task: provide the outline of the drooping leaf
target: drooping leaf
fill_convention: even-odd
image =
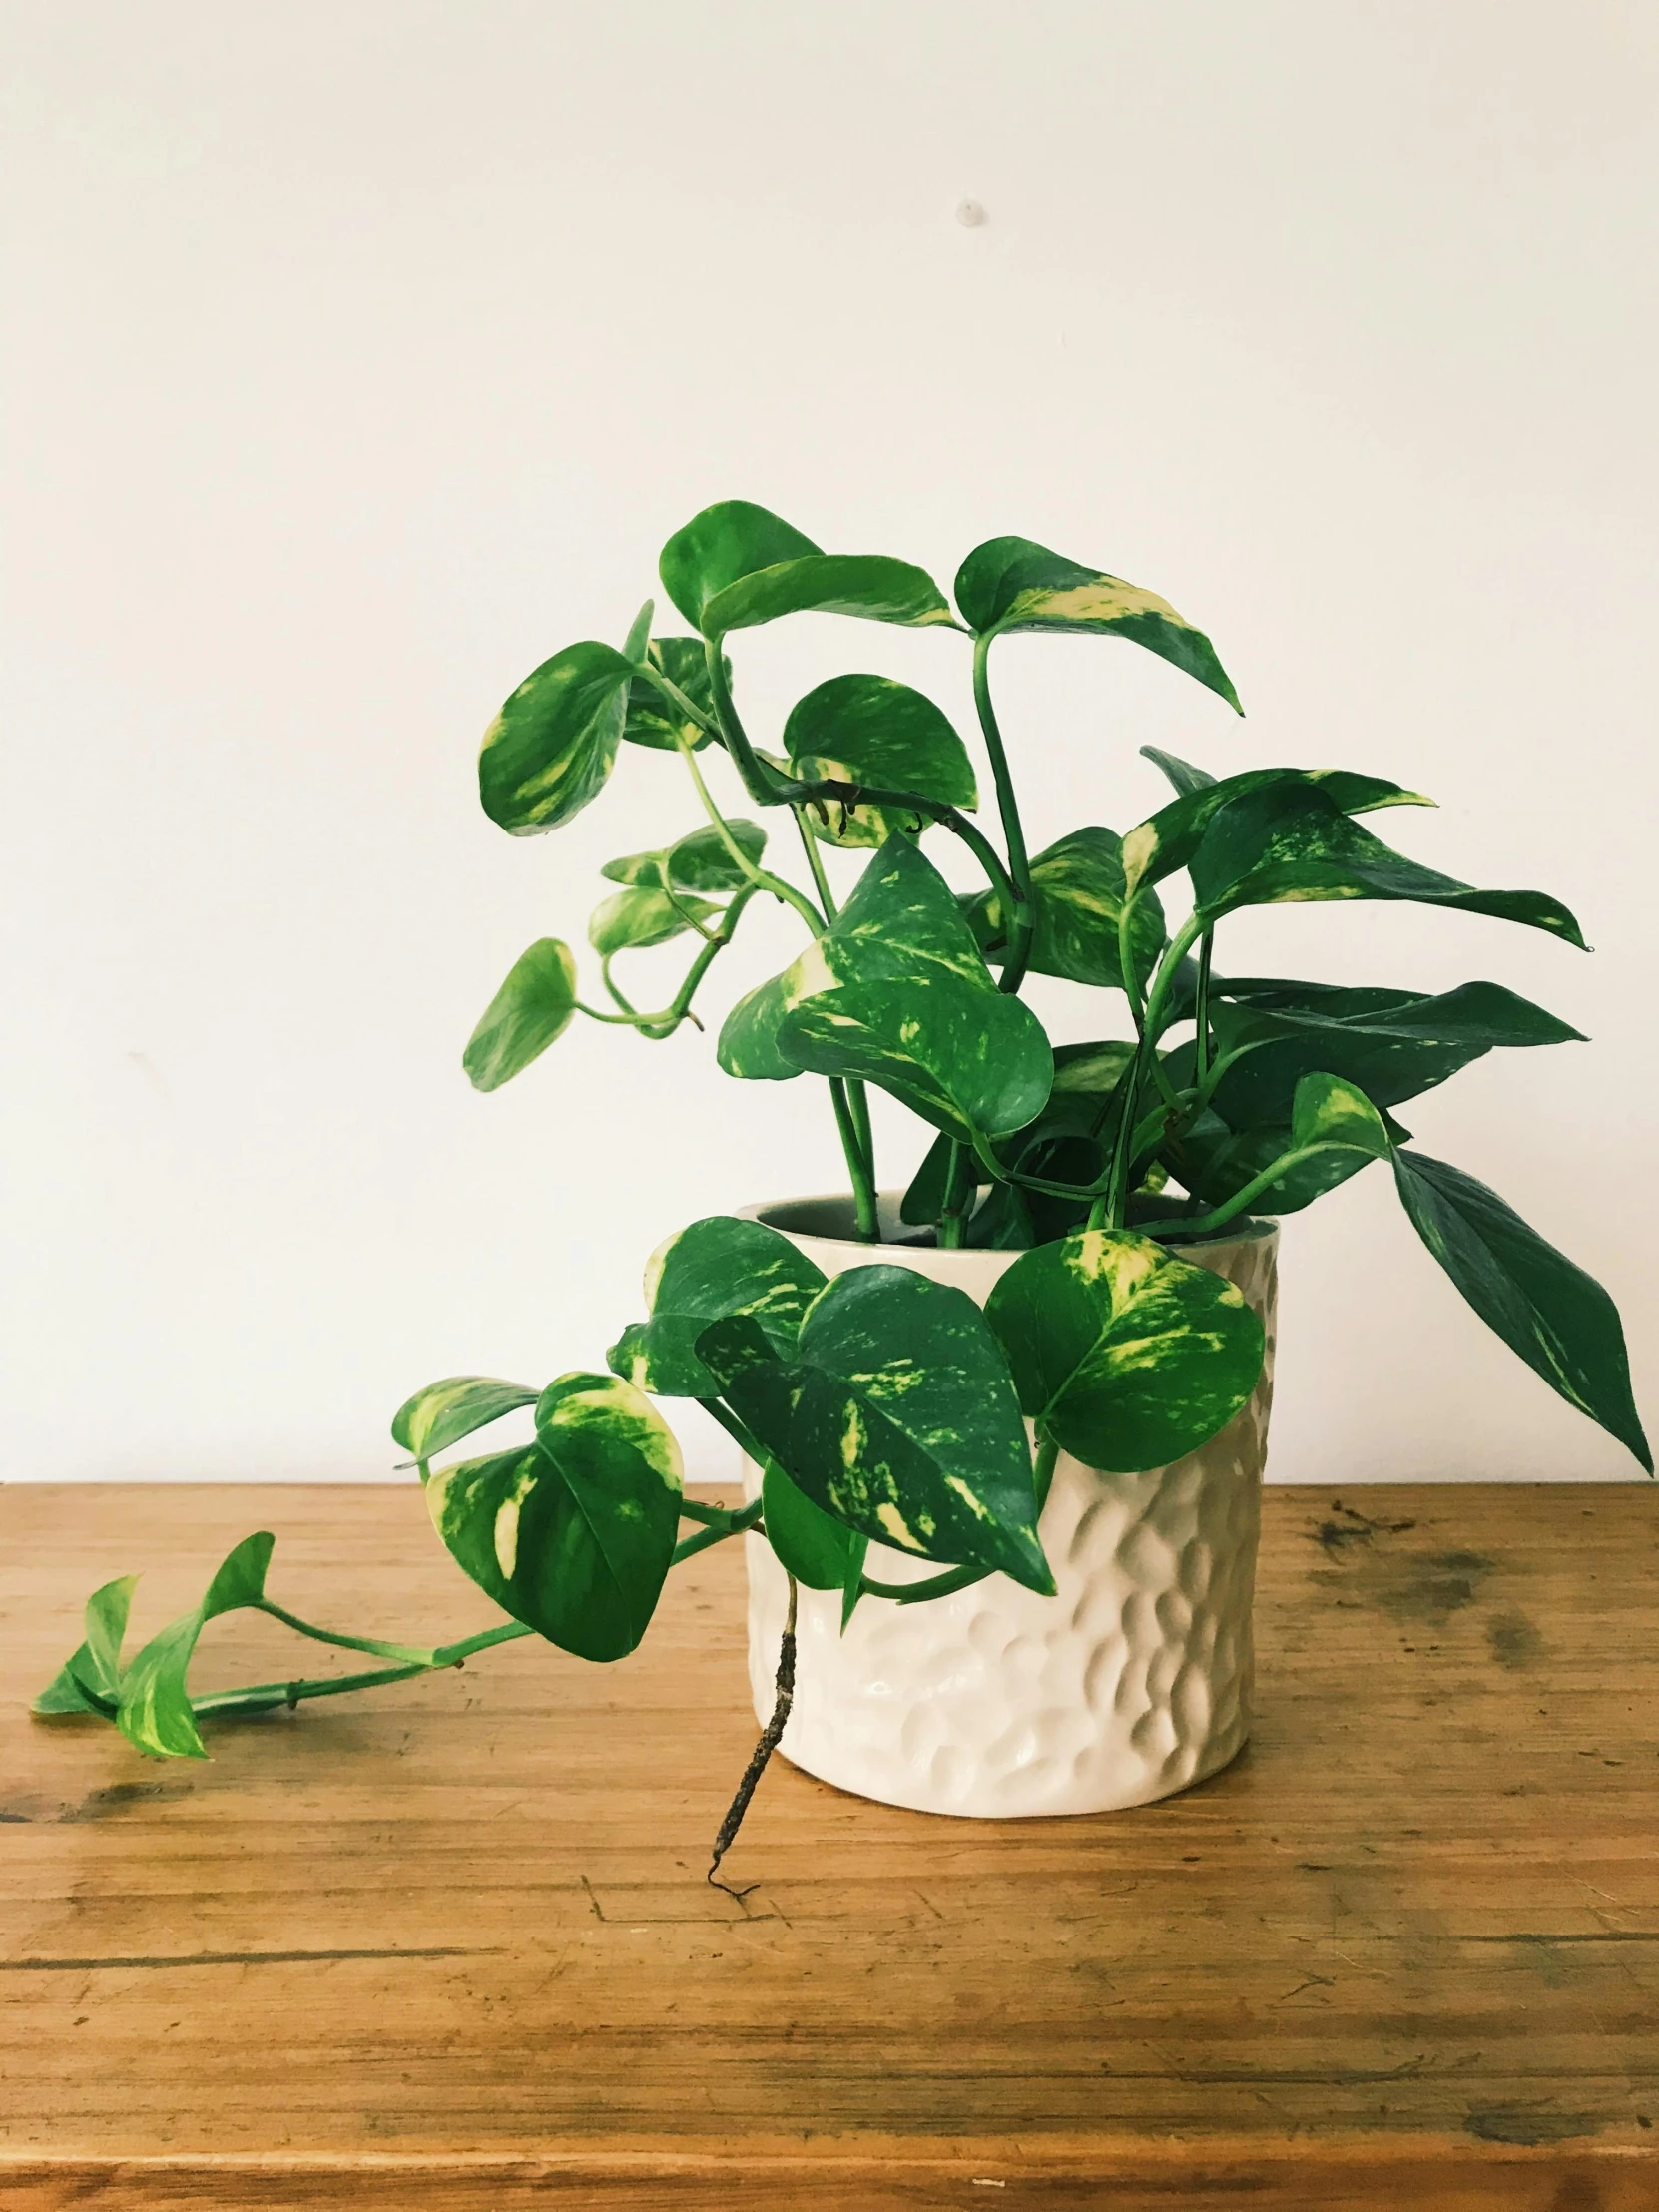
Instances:
[[[595,640],[567,647],[535,670],[509,697],[483,738],[479,762],[480,797],[489,819],[515,834],[545,833],[572,818],[596,796],[610,776],[622,738],[633,665],[622,654]]]
[[[1495,1334],[1567,1401],[1623,1443],[1651,1475],[1654,1462],[1633,1400],[1623,1330],[1613,1301],[1597,1282],[1539,1236],[1492,1190],[1454,1167],[1407,1149],[1394,1154],[1395,1182],[1401,1202],[1419,1236],[1467,1302]]]
[[[460,1376],[440,1380],[415,1392],[400,1406],[391,1423],[392,1439],[417,1460],[425,1461],[480,1428],[518,1408],[535,1403],[539,1391],[495,1378]]]
[[[705,634],[715,640],[735,630],[762,625],[797,612],[825,612],[914,627],[951,622],[949,607],[933,580],[923,570],[900,560],[878,555],[834,555],[815,553],[743,577],[709,600],[703,611]]]
[[[682,615],[699,631],[705,631],[704,614],[709,601],[742,577],[822,551],[813,541],[768,510],[747,501],[735,500],[716,503],[698,514],[665,544],[660,559],[660,572],[665,589]]]
[[[1141,754],[1161,770],[1179,795],[1187,795],[1213,786],[1218,780],[1205,770],[1155,746],[1144,745],[1139,749]]]
[[[1441,994],[1323,990],[1317,996],[1318,1011],[1265,1006],[1259,998],[1211,1000],[1216,1055],[1230,1062],[1212,1094],[1213,1109],[1235,1131],[1287,1120],[1299,1080],[1322,1069],[1348,1078],[1381,1108],[1398,1104],[1434,1087],[1495,1047],[1528,1047],[1581,1039],[1581,1032],[1496,983],[1473,982]],[[1192,1049],[1187,1046],[1174,1080],[1187,1080]]]
[[[1265,1341],[1261,1322],[1236,1286],[1132,1232],[1086,1231],[1024,1254],[997,1282],[986,1303],[986,1318],[1004,1346],[1023,1409],[1068,1452],[1102,1471],[1128,1472],[1164,1465],[1195,1449],[1228,1423],[1248,1399],[1260,1375]]]
[[[1313,785],[1278,785],[1240,794],[1215,814],[1189,863],[1198,918],[1209,925],[1242,907],[1291,902],[1364,899],[1413,902],[1490,915],[1542,929],[1583,949],[1584,942],[1576,920],[1562,904],[1540,891],[1481,891],[1395,852],[1355,820],[1326,792]]]
[[[712,742],[712,733],[683,713],[648,677],[635,675],[629,686],[623,735],[627,741],[652,749],[676,751],[682,742],[696,751]],[[707,667],[705,641],[700,637],[652,638],[644,657],[706,715],[712,715],[712,690]]]
[[[623,950],[650,947],[669,941],[722,912],[719,906],[687,892],[674,892],[642,885],[622,889],[601,902],[590,917],[588,933],[590,943],[602,956],[611,956]]]
[[[1109,829],[1093,826],[1076,830],[1036,855],[1030,864],[1036,914],[1029,965],[1032,971],[1106,988],[1123,988],[1117,931],[1126,893],[1120,839]],[[964,911],[987,959],[999,965],[1006,949],[1007,919],[1001,894],[987,889],[964,902]],[[1163,911],[1154,893],[1144,892],[1135,907],[1130,925],[1136,960],[1143,979],[1155,963],[1166,939]]]
[[[1242,714],[1237,695],[1208,638],[1159,596],[1106,573],[1072,562],[1033,541],[1011,536],[985,542],[968,555],[955,580],[955,596],[964,621],[975,631],[1057,630],[1116,635],[1139,644],[1199,680]]]
[[[563,941],[547,938],[532,944],[514,965],[477,1024],[463,1054],[463,1068],[475,1088],[486,1093],[500,1087],[537,1058],[569,1026],[577,1007],[577,972],[573,955]]]
[[[435,1528],[460,1566],[504,1610],[562,1648],[593,1661],[614,1660],[637,1648],[654,1611],[676,1542],[683,1485],[679,1446],[646,1397],[615,1377],[576,1373],[557,1379],[537,1402],[537,1443],[434,1472],[424,1493]]]
[[[793,1482],[776,1460],[768,1460],[762,1482],[763,1517],[766,1537],[784,1569],[805,1586],[817,1590],[854,1589],[863,1567],[869,1539],[824,1511]]]
[[[134,1747],[157,1756],[206,1758],[187,1687],[188,1670],[204,1625],[219,1615],[260,1603],[275,1539],[270,1532],[256,1532],[234,1547],[217,1571],[199,1605],[167,1626],[143,1648],[121,1675],[117,1724]]]
[[[671,846],[624,855],[605,863],[600,871],[603,878],[628,886],[661,888],[666,883],[679,891],[722,892],[737,889],[747,878],[717,830],[711,826],[687,834]],[[735,843],[757,864],[764,851],[768,834],[759,824],[740,818],[727,824]]]
[[[936,1222],[944,1204],[955,1141],[942,1131],[934,1139],[906,1189],[900,1205],[900,1220],[907,1225],[920,1226]]]
[[[855,983],[808,997],[785,1014],[776,1033],[780,1054],[813,1073],[868,1080],[886,1090],[936,1127],[964,1142],[976,1134],[990,1138],[1026,1126],[1046,1101],[1052,1076],[1052,1053],[1040,1021],[1020,999],[978,989],[935,969],[898,983]]]
[[[665,1241],[648,1262],[644,1286],[650,1321],[632,1325],[606,1355],[613,1372],[653,1394],[704,1397],[718,1395],[718,1384],[696,1356],[696,1339],[712,1321],[736,1314],[754,1319],[778,1354],[793,1354],[805,1311],[825,1285],[825,1274],[787,1237],[757,1221],[718,1215],[698,1221]]]
[[[1431,806],[1435,803],[1389,782],[1340,770],[1263,769],[1242,772],[1198,787],[1170,803],[1126,834],[1121,847],[1128,892],[1142,891],[1190,863],[1215,816],[1235,799],[1260,791],[1316,787],[1346,814],[1358,814],[1397,805]]]
[[[780,1360],[752,1320],[736,1318],[713,1324],[699,1337],[697,1353],[721,1381],[724,1396],[812,1502],[865,1536],[937,1561],[996,1569],[1045,1594],[1054,1588],[1035,1529],[1037,1509],[1026,1433],[1001,1351],[971,1298],[906,1269],[874,1263],[850,1269],[830,1283],[808,1311],[794,1361]]]
[[[977,787],[966,747],[944,714],[924,695],[903,684],[875,675],[849,674],[830,679],[798,702],[785,726],[784,741],[793,771],[802,778],[840,781],[914,793],[962,809],[977,807]],[[918,833],[922,818],[896,810],[826,802],[808,811],[809,827],[825,841],[844,847],[878,847],[894,832]]]

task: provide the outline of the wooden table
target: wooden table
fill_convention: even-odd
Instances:
[[[277,1532],[272,1593],[314,1619],[425,1641],[487,1620],[405,1488],[15,1488],[0,1493],[4,1652],[0,1689],[0,2206],[509,2212],[533,2204],[644,2208],[1158,2207],[1655,2212],[1659,2181],[1659,1496],[1646,1486],[1271,1490],[1261,1575],[1258,1733],[1232,1770],[1181,1798],[1123,1815],[997,1825],[926,1818],[856,1801],[775,1762],[727,1871],[757,1886],[742,1905],[704,1884],[708,1843],[756,1733],[745,1700],[736,1545],[682,1568],[642,1654],[606,1670],[521,1642],[438,1677],[218,1729],[209,1763],[148,1764],[99,1722],[31,1723],[20,1709],[78,1640],[80,1600],[102,1579],[147,1566],[134,1626],[144,1633],[193,1601],[229,1543],[261,1525]],[[244,1615],[209,1629],[198,1686],[317,1671],[331,1656]]]

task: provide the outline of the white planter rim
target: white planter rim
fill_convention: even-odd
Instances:
[[[849,1255],[867,1256],[882,1247],[869,1245],[851,1234],[855,1204],[850,1192],[830,1192],[752,1203],[736,1208],[737,1218],[754,1220],[790,1236],[831,1246],[844,1246]],[[877,1192],[877,1213],[883,1246],[938,1254],[929,1232],[902,1222],[898,1214],[904,1191],[896,1189]],[[1245,1215],[1210,1237],[1167,1247],[1188,1255],[1278,1236],[1279,1221],[1272,1217]],[[989,1256],[985,1248],[961,1248],[964,1255]],[[1010,1261],[1019,1255],[1011,1250],[1005,1256]]]

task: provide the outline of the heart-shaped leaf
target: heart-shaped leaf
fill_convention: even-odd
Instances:
[[[856,983],[811,996],[787,1011],[776,1033],[780,1054],[813,1073],[869,1080],[884,1088],[930,1123],[965,1143],[976,1133],[989,1138],[1023,1127],[1042,1109],[1052,1078],[1052,1053],[1039,1019],[1017,998],[979,990],[948,974],[932,970],[900,983]]]
[[[710,601],[730,585],[753,573],[821,552],[813,541],[768,510],[745,500],[719,502],[703,510],[669,540],[660,556],[660,575],[673,603],[693,627],[708,634],[703,616]]]
[[[275,1539],[270,1532],[259,1532],[238,1543],[219,1568],[200,1603],[148,1642],[121,1675],[117,1726],[138,1749],[160,1756],[206,1758],[187,1688],[188,1669],[204,1625],[221,1614],[260,1604]]]
[[[1036,1532],[1036,1504],[1027,1436],[1001,1352],[980,1311],[966,1294],[903,1268],[874,1264],[850,1269],[830,1283],[808,1311],[795,1360],[780,1360],[753,1321],[739,1317],[712,1324],[698,1340],[697,1353],[721,1381],[723,1395],[809,1499],[862,1535],[936,1561],[1002,1570],[1027,1587],[1049,1594],[1054,1586]]]
[[[1122,988],[1118,927],[1126,893],[1120,839],[1108,829],[1096,826],[1078,830],[1036,855],[1030,864],[1036,919],[1028,965],[1031,970],[1105,988]],[[965,900],[964,911],[987,960],[1000,964],[1006,945],[1007,920],[1000,893],[988,890]],[[1136,958],[1143,980],[1155,963],[1166,936],[1163,912],[1154,894],[1145,891],[1136,904],[1130,925]]]
[[[1271,786],[1236,796],[1215,814],[1189,863],[1198,919],[1208,925],[1243,907],[1276,903],[1352,899],[1407,901],[1490,915],[1542,929],[1583,949],[1584,942],[1575,918],[1557,901],[1540,891],[1482,891],[1396,853],[1346,813],[1328,793],[1311,784]]]
[[[1654,1462],[1632,1396],[1626,1348],[1617,1309],[1601,1286],[1531,1229],[1496,1193],[1462,1171],[1414,1151],[1399,1150],[1393,1160],[1398,1197],[1420,1238],[1468,1303],[1497,1336],[1565,1399],[1623,1443],[1651,1475]]]
[[[674,889],[708,893],[736,890],[748,878],[717,830],[711,826],[687,834],[669,847],[626,855],[603,864],[602,877],[629,886],[662,887],[665,882]],[[763,827],[741,817],[727,824],[733,840],[754,864],[760,861],[768,838]]]
[[[483,739],[479,763],[480,797],[489,819],[515,834],[545,833],[572,818],[598,794],[611,774],[622,738],[633,665],[625,656],[595,640],[568,647],[535,670],[509,697]]]
[[[392,1438],[416,1460],[424,1461],[509,1412],[535,1402],[539,1391],[494,1378],[460,1376],[440,1380],[415,1392],[399,1408],[391,1424]]]
[[[1282,1163],[1282,1172],[1251,1201],[1263,1213],[1282,1214],[1300,1210],[1356,1174],[1374,1159],[1385,1158],[1404,1136],[1357,1086],[1323,1070],[1305,1074],[1296,1086],[1288,1125],[1265,1125],[1235,1134],[1213,1114],[1201,1116],[1165,1148],[1169,1163],[1189,1191],[1215,1205],[1234,1198],[1261,1175]]]
[[[1346,814],[1359,814],[1396,805],[1431,806],[1435,803],[1389,782],[1346,771],[1268,769],[1243,772],[1193,789],[1126,833],[1121,846],[1127,889],[1132,896],[1191,863],[1213,819],[1233,800],[1258,791],[1316,787]]]
[[[903,983],[943,973],[990,997],[996,989],[954,894],[939,873],[905,836],[894,836],[876,853],[830,927],[782,974],[757,987],[735,1006],[722,1031],[716,1058],[729,1074],[773,1080],[787,1079],[802,1068],[780,1048],[781,1027],[795,1008],[817,993],[851,984]]]
[[[621,890],[601,902],[590,918],[588,930],[590,945],[604,957],[629,949],[645,948],[667,942],[722,912],[722,908],[690,893],[671,893],[663,889],[638,885]]]
[[[695,750],[711,743],[713,733],[683,713],[647,676],[635,675],[628,690],[623,739],[651,749],[675,751],[683,744]],[[652,638],[645,656],[693,705],[712,717],[712,689],[707,666],[705,641],[700,637]]]
[[[648,1263],[644,1287],[650,1321],[630,1326],[606,1356],[611,1369],[637,1387],[660,1395],[717,1396],[718,1384],[696,1356],[696,1339],[711,1322],[734,1314],[754,1319],[778,1354],[793,1353],[806,1310],[825,1285],[825,1275],[791,1240],[760,1223],[735,1217],[719,1216],[702,1219],[665,1241]]]
[[[1248,1400],[1260,1375],[1265,1345],[1262,1323],[1235,1285],[1131,1232],[1085,1231],[1022,1255],[999,1279],[986,1302],[986,1318],[1004,1347],[1023,1408],[1065,1451],[1102,1471],[1129,1472],[1169,1464],[1217,1434]]]
[[[655,1608],[675,1548],[683,1486],[679,1446],[646,1397],[616,1377],[572,1373],[550,1384],[537,1404],[537,1444],[446,1468],[433,1474],[424,1493],[435,1528],[461,1567],[505,1611],[562,1648],[595,1662],[620,1658],[638,1646]]]
[[[1072,631],[1121,636],[1144,647],[1202,682],[1242,714],[1236,693],[1208,638],[1159,596],[1113,576],[1073,562],[1021,537],[1002,537],[978,546],[965,560],[955,580],[955,596],[964,621],[976,632],[1030,630]]]
[[[562,1034],[574,1017],[577,1000],[577,971],[572,953],[561,940],[543,939],[530,946],[516,962],[475,1027],[463,1054],[463,1068],[476,1090],[491,1092],[518,1074]]]
[[[977,807],[977,787],[966,748],[945,715],[924,695],[903,684],[875,675],[849,674],[830,679],[798,702],[785,726],[784,741],[793,771],[802,778],[840,781],[914,793],[963,809]],[[808,812],[809,827],[825,841],[844,847],[878,847],[897,831],[916,835],[926,823],[916,815],[872,806],[847,807],[826,801]]]

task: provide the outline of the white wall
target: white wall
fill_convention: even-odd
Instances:
[[[832,548],[902,553],[945,577],[979,538],[1017,530],[1161,590],[1212,632],[1247,701],[1247,723],[1151,658],[1112,643],[1018,640],[998,649],[1005,714],[1039,841],[1090,819],[1126,827],[1160,802],[1146,740],[1212,765],[1347,763],[1429,789],[1444,812],[1385,826],[1416,854],[1482,883],[1546,885],[1579,909],[1596,957],[1493,922],[1400,909],[1291,909],[1238,924],[1223,965],[1437,987],[1485,974],[1544,1000],[1597,1041],[1478,1066],[1405,1114],[1423,1146],[1484,1176],[1620,1298],[1650,1415],[1657,1409],[1653,1106],[1655,101],[1659,18],[1639,0],[1477,0],[910,1],[573,0],[13,0],[6,13],[9,381],[6,1071],[8,1477],[376,1477],[391,1462],[385,1419],[413,1384],[469,1368],[530,1379],[601,1360],[656,1240],[698,1214],[837,1178],[823,1092],[729,1083],[694,1034],[655,1049],[586,1024],[520,1084],[480,1099],[457,1067],[470,1024],[526,941],[582,929],[602,859],[695,823],[671,764],[631,752],[603,801],[554,840],[509,841],[476,809],[474,745],[500,697],[559,644],[624,633],[669,531],[714,497],[758,498]],[[1275,1473],[1296,1479],[1623,1475],[1632,1464],[1490,1340],[1420,1250],[1377,1169],[1289,1229]],[[847,665],[909,676],[968,716],[961,642],[811,618],[742,643],[741,680],[762,730],[808,685]],[[787,956],[784,918],[735,954],[718,1004]],[[1061,1034],[1088,1034],[1092,1016],[1058,984],[1041,1001]]]

